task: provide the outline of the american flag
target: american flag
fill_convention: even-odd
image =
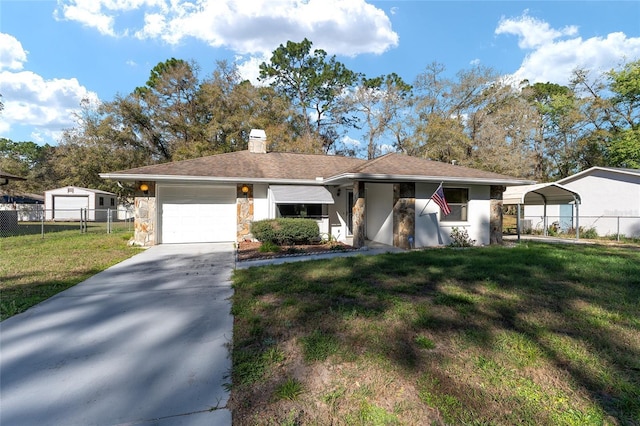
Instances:
[[[436,191],[433,194],[431,198],[441,209],[444,216],[445,216],[451,213],[451,210],[445,198],[444,192],[441,184]]]

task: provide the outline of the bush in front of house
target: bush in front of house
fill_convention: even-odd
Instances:
[[[253,222],[251,226],[251,232],[256,239],[261,242],[271,242],[279,245],[292,244],[309,244],[319,239],[319,228],[317,222],[311,219],[291,218],[279,218],[277,219],[269,219]]]

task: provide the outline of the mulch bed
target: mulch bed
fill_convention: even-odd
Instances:
[[[338,251],[344,251],[355,250],[352,246],[341,243],[334,242],[330,244],[293,245],[291,246],[281,246],[280,252],[260,252],[259,250],[262,243],[258,242],[243,241],[238,244],[237,255],[237,260],[241,261],[267,259],[292,256],[315,254],[330,253]]]

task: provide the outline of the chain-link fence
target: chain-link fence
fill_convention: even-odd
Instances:
[[[624,238],[640,238],[640,216],[579,216],[577,221],[575,217],[567,216],[547,216],[546,219],[542,216],[525,216],[520,220],[521,234],[544,234],[546,229],[546,235],[557,235],[561,234],[576,235],[576,227],[579,227],[581,238],[612,237],[617,239]],[[504,227],[506,233],[516,233],[516,220],[515,216],[505,215],[505,223],[511,224]]]
[[[45,210],[42,205],[18,205],[0,210],[0,237],[41,234],[43,238],[49,233],[70,230],[76,230],[82,233],[104,233],[133,232],[134,226],[134,217],[132,209],[101,209]]]

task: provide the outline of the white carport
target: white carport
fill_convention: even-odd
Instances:
[[[575,206],[576,228],[576,239],[579,239],[579,207],[581,200],[580,194],[557,183],[544,183],[535,185],[513,186],[508,187],[503,194],[503,205],[517,205],[517,229],[518,241],[520,241],[521,229],[520,219],[521,213],[521,205],[544,205],[544,235],[547,235],[547,211],[546,206],[550,204],[572,204]]]

